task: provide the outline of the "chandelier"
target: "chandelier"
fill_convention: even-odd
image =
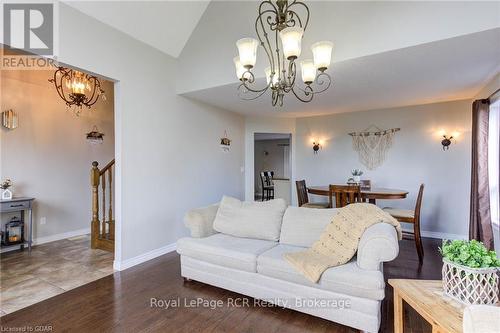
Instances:
[[[75,112],[78,115],[81,111],[82,106],[85,106],[89,108],[96,103],[100,95],[103,100],[106,99],[99,79],[95,76],[84,73],[74,70],[62,67],[58,67],[54,74],[53,78],[48,80],[54,84],[58,94],[64,101],[68,107],[75,107]]]
[[[316,94],[326,91],[331,85],[331,78],[326,72],[331,62],[333,43],[326,41],[315,42],[311,47],[313,58],[300,61],[301,78],[304,84],[302,88],[297,81],[297,60],[301,54],[301,40],[309,22],[309,9],[304,3],[296,0],[280,0],[274,1],[269,0],[262,2],[259,6],[259,14],[255,22],[255,29],[258,40],[253,38],[242,38],[236,42],[239,54],[234,60],[237,77],[241,82],[238,87],[238,91],[241,98],[247,100],[257,99],[270,89],[272,98],[272,106],[282,106],[285,94],[292,92],[300,102],[310,102]],[[267,85],[262,88],[255,87],[255,76],[252,70],[256,63],[257,49],[260,44],[263,48],[270,66],[265,69]]]

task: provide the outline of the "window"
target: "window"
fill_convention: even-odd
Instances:
[[[490,204],[491,216],[494,229],[499,227],[500,213],[499,177],[500,169],[500,114],[500,99],[499,99],[490,104],[489,121],[488,155],[488,166],[490,193]]]

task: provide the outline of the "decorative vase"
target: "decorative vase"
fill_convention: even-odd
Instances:
[[[464,304],[496,304],[499,300],[499,276],[500,270],[498,267],[480,268],[472,268],[457,264],[443,258],[443,266],[442,270],[443,286],[444,293],[448,296]]]
[[[2,200],[8,200],[12,199],[13,194],[12,193],[9,189],[5,189],[4,191],[3,189],[2,196]]]
[[[359,183],[361,182],[361,176],[353,176],[353,178],[354,182]]]

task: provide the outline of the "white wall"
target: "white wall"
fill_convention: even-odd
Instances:
[[[255,133],[270,133],[291,134],[290,148],[291,158],[293,162],[295,159],[295,119],[285,118],[246,117],[245,120],[245,200],[250,201],[254,201],[254,177],[255,173],[254,166],[254,137]],[[292,162],[291,167],[291,175],[290,179],[293,184],[295,177],[295,168]],[[292,195],[292,204],[297,202],[296,196]]]
[[[95,160],[104,165],[114,158],[113,93],[113,86],[111,82],[103,82],[107,98],[106,102],[99,100],[91,110],[83,108],[80,116],[75,116],[72,111],[68,111],[64,102],[57,94],[52,83],[46,81],[53,76],[53,71],[17,71],[3,70],[1,74],[1,110],[12,109],[19,114],[19,128],[11,130],[2,127],[0,131],[1,156],[0,179],[10,178],[13,182],[13,191],[15,196],[24,196],[35,197],[34,206],[34,237],[39,243],[45,239],[55,239],[60,234],[83,232],[90,229],[91,211],[91,193],[89,175],[91,163]],[[95,124],[105,135],[103,144],[93,145],[87,142],[86,133],[90,132]],[[5,214],[2,219],[8,219],[10,215]],[[46,224],[41,224],[42,217],[46,220]]]
[[[487,98],[498,89],[500,88],[500,72],[497,73],[490,79],[474,98],[475,99],[483,99]],[[498,99],[498,94],[494,97]]]
[[[422,229],[425,235],[449,237],[465,237],[468,233],[470,182],[470,156],[471,100],[459,101],[399,108],[348,113],[297,119],[296,128],[296,179],[305,179],[308,185],[326,185],[330,183],[344,183],[350,175],[350,169],[359,168],[366,172],[363,178],[371,179],[375,187],[387,187],[404,189],[410,192],[407,200],[380,201],[378,205],[410,208],[413,209],[419,184],[426,183],[423,202]],[[402,130],[396,134],[393,145],[384,164],[374,171],[369,171],[359,162],[357,153],[353,151],[351,138],[347,133],[354,131],[360,131],[373,124],[384,129],[398,127]],[[442,128],[448,131],[459,131],[461,135],[448,151],[443,151],[440,143],[441,139],[437,133]],[[313,154],[311,139],[321,139],[325,142],[318,155]]]
[[[175,90],[176,77],[183,73],[176,73],[176,60],[62,4],[60,8],[60,61],[101,74],[117,81],[115,103],[117,175],[121,181],[117,186],[117,247],[115,255],[116,267],[126,267],[133,258],[146,258],[153,253],[159,254],[187,232],[182,222],[183,216],[188,209],[216,202],[225,194],[243,197],[243,187],[241,169],[243,162],[243,143],[244,121],[241,116],[209,107],[176,95]],[[219,143],[225,129],[232,141],[232,151],[227,154],[220,152]]]

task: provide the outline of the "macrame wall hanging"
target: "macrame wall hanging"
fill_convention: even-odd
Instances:
[[[383,130],[373,125],[361,132],[355,132],[349,133],[353,140],[353,149],[358,153],[360,162],[370,170],[373,170],[380,166],[384,161],[388,151],[391,147],[395,133],[401,129],[397,128]]]

